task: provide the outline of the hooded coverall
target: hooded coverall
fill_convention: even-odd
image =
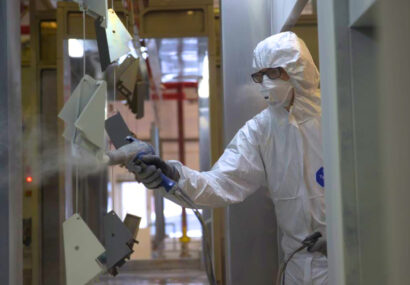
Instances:
[[[254,51],[253,68],[258,69],[282,67],[290,77],[289,81],[294,89],[294,100],[289,112],[281,106],[271,104],[264,110],[246,123],[237,133],[225,150],[223,154],[210,171],[200,172],[191,169],[176,161],[168,161],[176,167],[180,175],[179,185],[198,206],[221,207],[243,201],[262,186],[267,186],[274,204],[279,228],[283,234],[280,242],[286,258],[301,245],[301,241],[310,234],[317,231],[326,234],[322,149],[320,93],[318,89],[319,81],[319,73],[304,42],[291,32],[284,32],[272,36],[259,43]],[[286,275],[286,284],[327,284],[327,258],[321,254],[303,251],[296,254],[287,266]]]

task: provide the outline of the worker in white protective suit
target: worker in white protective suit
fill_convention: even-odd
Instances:
[[[142,159],[149,166],[135,177],[151,189],[158,188],[161,182],[160,172],[175,180],[197,205],[209,207],[221,207],[243,201],[263,185],[268,187],[275,206],[278,224],[283,234],[281,245],[286,257],[301,246],[301,241],[314,232],[319,231],[325,238],[326,234],[322,149],[320,93],[318,89],[319,81],[319,73],[304,42],[291,32],[284,32],[269,37],[258,44],[254,51],[253,66],[256,72],[252,76],[253,80],[261,85],[261,93],[269,101],[269,107],[247,122],[238,132],[229,144],[220,158],[210,171],[200,172],[191,169],[176,161],[162,161],[158,156],[147,156]],[[327,259],[325,255],[326,245],[317,252],[300,251],[292,258],[286,269],[286,284],[327,284]],[[127,150],[119,150],[109,154],[112,163],[125,163],[136,154],[129,145]]]

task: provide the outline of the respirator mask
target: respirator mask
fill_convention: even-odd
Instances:
[[[268,102],[271,105],[275,107],[286,107],[290,105],[294,91],[294,89],[290,82],[279,79],[275,79],[273,80],[265,77],[261,85],[261,92],[264,97]]]

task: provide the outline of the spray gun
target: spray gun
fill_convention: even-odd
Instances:
[[[140,171],[140,168],[148,167],[141,161],[141,157],[145,155],[155,155],[155,151],[153,147],[149,144],[135,138],[130,131],[127,126],[120,113],[117,114],[109,118],[105,121],[105,128],[108,135],[115,148],[118,149],[129,146],[131,149],[127,150],[131,153],[136,152],[135,157],[127,163],[126,167],[130,172],[136,173]],[[173,194],[177,187],[176,183],[170,179],[162,173],[161,174],[162,181],[161,185],[167,193]],[[129,158],[121,157],[117,159],[120,160],[128,159]],[[123,155],[126,156],[125,152]]]

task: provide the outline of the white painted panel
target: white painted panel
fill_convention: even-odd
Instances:
[[[63,223],[64,247],[65,257],[67,285],[83,285],[88,283],[105,270],[97,261],[98,257],[105,252],[105,248],[101,244],[83,220],[78,214],[75,214]]]

